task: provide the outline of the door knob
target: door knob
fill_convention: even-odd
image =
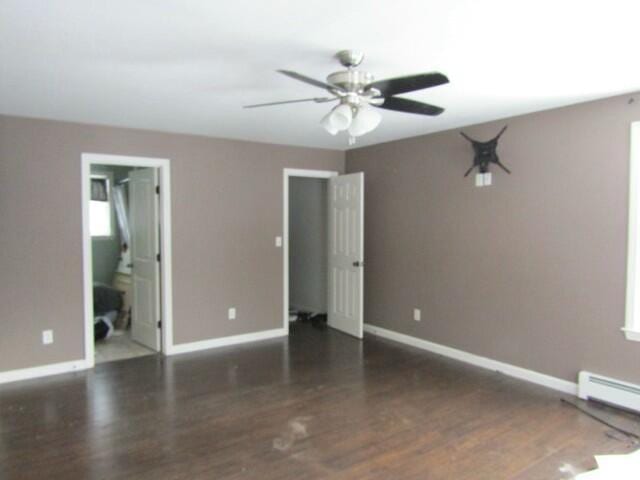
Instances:
[[[355,267],[364,267],[364,261],[355,261],[351,264]]]

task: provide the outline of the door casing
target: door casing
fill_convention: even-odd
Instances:
[[[84,340],[85,368],[92,368],[95,364],[95,354],[93,324],[93,282],[92,245],[89,226],[89,211],[91,166],[95,164],[134,167],[157,168],[159,173],[160,193],[160,237],[162,257],[160,266],[161,284],[162,338],[162,353],[168,355],[172,353],[173,347],[172,266],[171,223],[171,199],[170,160],[166,159],[89,153],[83,153],[81,157],[82,205],[83,265],[84,329]]]

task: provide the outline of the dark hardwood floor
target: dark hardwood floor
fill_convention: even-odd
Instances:
[[[572,479],[571,472],[594,468],[593,454],[626,453],[638,448],[626,438],[559,401],[561,394],[371,336],[361,342],[331,330],[320,331],[308,325],[297,325],[288,338],[168,358],[153,356],[99,365],[92,371],[0,386],[0,479],[310,479],[323,478],[348,479]],[[638,419],[604,409],[610,420],[632,424]]]

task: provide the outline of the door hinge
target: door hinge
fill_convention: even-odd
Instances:
[[[157,323],[157,328],[160,329],[162,328],[162,322],[160,319]]]
[[[156,256],[157,262],[161,262],[161,256],[159,252]]]
[[[159,196],[160,192],[160,187],[158,184],[155,189],[157,195],[158,194]]]

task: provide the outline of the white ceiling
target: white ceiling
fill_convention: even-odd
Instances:
[[[385,111],[379,129],[359,139],[357,147],[622,93],[640,90],[640,60],[637,22],[640,17],[640,1],[544,0],[321,0],[57,0],[0,0],[0,113],[287,144],[342,149],[348,148],[346,135],[330,136],[317,124],[329,106],[311,103],[247,110],[241,105],[322,95],[323,91],[273,72],[279,68],[294,70],[322,80],[331,72],[341,69],[332,54],[341,49],[356,48],[367,53],[363,67],[379,78],[439,70],[448,75],[452,83],[406,96],[445,107],[447,112],[435,118]]]

